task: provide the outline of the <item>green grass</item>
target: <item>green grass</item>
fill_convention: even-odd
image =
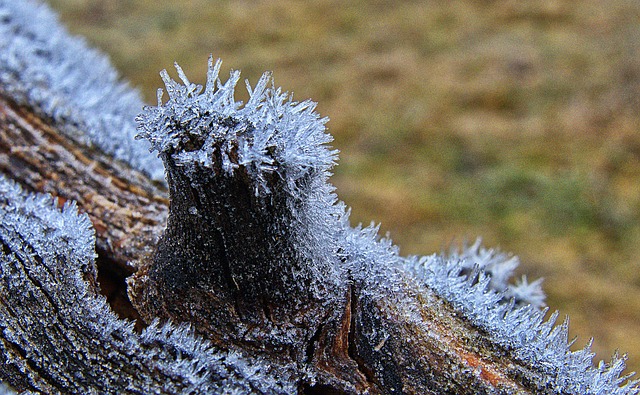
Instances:
[[[459,241],[482,236],[487,244],[518,254],[529,277],[544,276],[549,305],[571,316],[571,334],[579,336],[578,346],[595,336],[595,350],[600,358],[608,358],[616,348],[630,353],[630,370],[640,370],[640,209],[640,41],[640,4],[629,0],[566,2],[549,0],[492,2],[460,1],[437,2],[355,1],[248,1],[226,2],[213,1],[49,0],[71,29],[108,53],[120,71],[152,101],[161,82],[157,72],[178,60],[192,80],[203,82],[209,52],[225,60],[224,67],[244,70],[242,75],[255,83],[264,70],[274,70],[277,84],[294,92],[297,99],[313,98],[321,114],[331,117],[328,126],[342,155],[333,180],[341,198],[353,207],[353,222],[380,222],[405,253],[427,254]]]

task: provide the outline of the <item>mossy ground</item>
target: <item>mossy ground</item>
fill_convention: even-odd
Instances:
[[[244,77],[255,83],[264,70],[274,70],[276,84],[296,93],[295,98],[317,100],[319,113],[331,117],[328,126],[342,155],[333,180],[342,199],[353,208],[353,222],[380,222],[405,254],[428,254],[481,235],[487,244],[519,255],[529,279],[544,276],[549,306],[571,316],[571,335],[579,335],[578,347],[594,335],[598,357],[608,359],[615,349],[630,353],[629,369],[640,371],[640,226],[640,3],[628,0],[588,1],[385,1],[247,1],[49,0],[72,32],[86,36],[90,42],[108,53],[125,78],[141,89],[151,103],[161,82],[157,72],[177,60],[193,80],[204,82],[208,54],[224,59],[227,68],[242,69]]]

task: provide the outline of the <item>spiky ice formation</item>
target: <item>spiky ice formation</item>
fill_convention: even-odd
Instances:
[[[593,354],[590,350],[590,344],[578,351],[573,352],[569,349],[573,343],[568,341],[568,319],[556,327],[557,311],[545,320],[548,309],[540,310],[535,302],[541,300],[541,291],[536,283],[527,284],[525,280],[517,286],[495,286],[495,273],[506,269],[513,270],[512,258],[486,250],[477,243],[459,252],[455,252],[449,257],[437,255],[407,258],[404,263],[406,268],[417,280],[443,297],[475,325],[483,329],[494,342],[504,347],[518,360],[542,373],[540,387],[558,393],[603,395],[608,394],[640,394],[639,381],[629,380],[632,375],[620,377],[625,367],[624,361],[626,357],[615,354],[608,365],[601,361],[597,366],[593,365]],[[533,303],[521,303],[528,300]],[[507,278],[498,275],[502,280]]]
[[[134,118],[143,104],[139,92],[119,80],[117,73],[105,55],[89,47],[83,39],[71,36],[59,22],[56,14],[46,5],[36,0],[0,0],[0,94],[20,104],[31,108],[40,115],[55,122],[56,126],[70,137],[88,146],[94,146],[158,180],[163,178],[162,164],[147,152],[149,145],[133,140],[136,133]]]
[[[519,260],[517,256],[509,255],[494,249],[485,248],[482,244],[482,240],[479,238],[471,245],[464,244],[461,249],[452,248],[449,254],[442,257],[449,262],[456,262],[459,270],[458,276],[472,276],[474,271],[486,273],[489,288],[501,294],[503,302],[509,302],[512,298],[517,305],[531,305],[537,308],[545,307],[544,301],[546,297],[541,287],[542,278],[529,283],[526,276],[512,284],[514,271],[519,265]]]
[[[316,103],[311,101],[295,102],[290,94],[274,87],[270,73],[265,73],[253,89],[247,82],[250,98],[246,104],[235,100],[235,89],[240,77],[240,71],[232,71],[229,79],[223,84],[219,78],[221,61],[214,62],[211,56],[205,88],[190,82],[179,65],[174,64],[183,85],[170,78],[166,70],[160,72],[169,97],[167,103],[162,103],[164,90],[158,89],[158,107],[147,107],[137,119],[140,137],[150,141],[153,149],[162,155],[170,155],[177,165],[183,167],[191,177],[197,177],[195,167],[224,172],[226,176],[232,176],[241,166],[252,179],[252,186],[256,195],[271,192],[268,179],[276,173],[287,182],[286,186],[293,195],[303,186],[296,184],[311,176],[311,181],[325,182],[335,162],[337,151],[328,149],[327,144],[333,140],[324,127],[325,119],[319,117],[315,111]]]
[[[230,394],[269,393],[289,394],[295,391],[293,372],[288,367],[279,367],[272,361],[249,357],[238,350],[221,351],[194,335],[189,326],[153,323],[140,334],[133,331],[133,323],[117,318],[97,289],[93,230],[87,216],[78,214],[75,204],[67,204],[60,211],[57,201],[49,196],[24,193],[13,183],[0,176],[0,329],[0,380],[20,391],[32,391],[46,393],[220,393]]]

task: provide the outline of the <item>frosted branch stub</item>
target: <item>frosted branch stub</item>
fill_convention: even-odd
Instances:
[[[303,350],[320,323],[332,318],[328,307],[345,303],[346,283],[340,273],[334,237],[327,230],[328,218],[340,216],[340,211],[331,187],[326,181],[336,154],[325,145],[332,139],[324,130],[324,120],[316,115],[313,102],[294,102],[289,95],[269,86],[272,78],[266,73],[254,88],[249,87],[250,99],[244,106],[235,100],[233,93],[240,74],[234,71],[225,84],[218,79],[220,63],[211,61],[205,89],[190,82],[180,67],[175,65],[183,84],[170,79],[166,71],[161,72],[169,98],[164,104],[160,93],[157,107],[148,107],[138,118],[140,136],[149,140],[164,162],[171,201],[167,228],[153,256],[131,282],[131,295],[142,314],[149,319],[156,317],[194,322],[199,330],[222,342],[250,344],[258,348],[285,349],[304,360]]]

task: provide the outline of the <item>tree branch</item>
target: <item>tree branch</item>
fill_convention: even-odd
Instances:
[[[311,101],[297,102],[274,86],[268,73],[250,90],[250,100],[242,106],[233,97],[239,73],[234,71],[224,84],[219,79],[220,63],[210,63],[206,87],[191,83],[176,64],[181,84],[162,72],[169,100],[145,109],[137,119],[139,136],[149,141],[164,163],[169,191],[146,175],[156,170],[131,157],[116,158],[117,146],[79,128],[70,134],[69,121],[47,112],[49,107],[14,93],[37,88],[0,89],[0,173],[0,236],[0,380],[17,390],[50,393],[176,393],[379,394],[402,393],[429,394],[639,394],[638,383],[619,378],[625,359],[615,357],[610,365],[592,366],[589,348],[572,353],[567,342],[567,323],[555,327],[556,313],[545,321],[547,311],[537,308],[542,297],[536,288],[512,298],[507,284],[515,263],[473,245],[459,255],[403,258],[389,241],[378,236],[376,228],[350,227],[346,207],[338,200],[328,179],[337,154],[326,146],[331,140]],[[134,275],[128,279],[131,306],[108,305],[100,293],[101,283],[94,259],[97,251],[102,269]],[[124,317],[138,317],[139,326],[114,315],[114,310]],[[9,63],[0,58],[0,80]],[[10,13],[0,24],[13,24]]]
[[[50,194],[59,198],[60,202],[75,201],[83,212],[88,214],[96,231],[98,253],[129,272],[133,272],[143,256],[151,252],[166,223],[168,201],[166,191],[160,184],[150,181],[148,177],[95,148],[91,149],[66,136],[48,120],[39,118],[30,109],[16,105],[9,99],[0,97],[0,170],[22,185],[25,190]]]

